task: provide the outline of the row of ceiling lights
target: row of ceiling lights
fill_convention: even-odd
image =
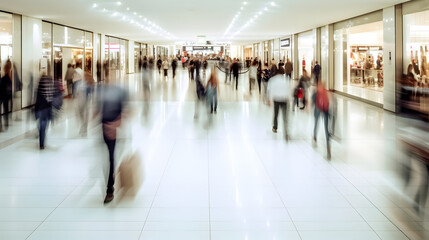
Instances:
[[[241,28],[231,35],[230,35],[228,39],[231,39],[238,34],[255,22],[263,13],[268,11],[270,7],[275,7],[276,5],[276,3],[274,2],[269,2],[259,11],[246,22]],[[243,2],[246,3],[247,5],[247,2]]]
[[[100,8],[98,3],[93,3],[92,7],[95,9],[99,9],[104,13],[110,14],[112,17],[116,17],[135,25],[136,26],[140,28],[168,39],[174,39],[175,37],[170,33],[166,31],[153,22],[148,19],[143,17],[142,15],[138,15],[137,12],[129,13],[128,13],[131,9],[128,6],[126,9],[126,13],[122,13],[118,11],[112,10],[107,9],[106,7]],[[114,4],[117,6],[122,6],[122,2],[118,1]]]
[[[241,14],[241,10],[242,12],[247,4],[246,0],[245,2],[243,2],[241,7],[240,8],[240,9],[234,17],[226,30],[224,34],[225,37],[229,32],[233,26],[234,24]]]

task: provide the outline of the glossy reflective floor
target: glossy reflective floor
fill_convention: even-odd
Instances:
[[[216,115],[210,115],[201,108],[199,118],[194,119],[195,83],[188,80],[188,73],[179,68],[177,79],[165,79],[153,71],[150,97],[144,94],[139,73],[128,75],[120,83],[130,91],[127,120],[121,126],[116,154],[118,163],[128,153],[135,149],[142,154],[144,183],[135,197],[120,197],[120,189],[114,201],[103,206],[107,157],[107,150],[102,140],[100,127],[95,120],[91,122],[87,138],[78,135],[79,123],[72,100],[66,100],[61,117],[49,129],[46,149],[39,152],[35,124],[28,112],[18,112],[11,117],[15,120],[7,133],[0,133],[0,185],[0,239],[93,239],[168,240],[172,239],[201,240],[232,240],[329,239],[429,239],[429,217],[425,211],[416,212],[408,193],[419,184],[417,179],[407,190],[398,171],[398,159],[401,153],[397,144],[397,129],[405,125],[401,119],[379,108],[338,96],[338,134],[341,140],[332,141],[332,161],[325,160],[326,150],[323,130],[319,128],[318,145],[313,147],[311,142],[314,120],[311,110],[288,111],[291,141],[285,143],[281,127],[278,134],[272,132],[272,109],[266,106],[256,90],[248,91],[247,76],[241,76],[238,92],[221,76],[220,102]]]

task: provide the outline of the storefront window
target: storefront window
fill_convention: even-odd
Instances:
[[[52,25],[51,23],[43,22],[42,25],[42,57],[40,63],[40,74],[43,75],[50,75],[52,76],[51,68],[52,52]]]
[[[135,43],[134,46],[134,71],[135,73],[139,72],[139,64],[141,57],[142,59],[141,52],[141,44],[139,43]]]
[[[309,32],[302,33],[298,35],[298,48],[299,70],[299,75],[302,75],[304,69],[305,70],[306,70],[309,75],[311,74],[312,68],[314,64],[314,54],[315,44],[316,40],[313,31],[307,31]]]
[[[429,97],[428,93],[429,85],[429,63],[428,59],[429,51],[429,10],[421,12],[409,14],[403,16],[403,74],[401,86],[401,107],[403,112],[411,112],[421,114],[426,119],[428,119],[429,113]]]
[[[53,24],[53,38],[54,60],[54,75],[55,79],[61,82],[67,94],[70,94],[71,89],[66,86],[66,81],[65,76],[69,63],[78,68],[84,69],[84,58],[85,36],[84,31]]]
[[[340,23],[334,25],[334,89],[338,91],[371,101],[376,103],[383,104],[383,87],[384,83],[383,72],[383,29],[382,12],[377,12],[360,17]]]
[[[329,66],[329,31],[327,26],[321,28],[321,60],[320,64],[322,67],[321,75],[323,83],[324,81],[325,83],[327,88],[329,88],[329,70],[328,72]]]
[[[85,32],[85,68],[84,70],[89,73],[92,74],[92,70],[93,52],[93,33],[89,32]]]

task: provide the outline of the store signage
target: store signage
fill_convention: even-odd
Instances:
[[[370,50],[373,51],[377,51],[381,50],[381,47],[370,47]]]
[[[358,51],[368,51],[368,47],[358,47]]]
[[[280,41],[281,47],[290,47],[290,38],[285,38],[287,39],[283,39]]]

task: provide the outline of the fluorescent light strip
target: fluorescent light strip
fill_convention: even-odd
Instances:
[[[133,12],[133,14],[123,14],[117,11],[113,11],[109,10],[106,8],[102,8],[102,12],[106,13],[111,14],[112,17],[117,17],[119,16],[123,21],[127,21],[131,24],[135,24],[135,26],[142,28],[140,29],[145,29],[150,32],[158,35],[168,39],[172,39],[172,38],[176,39],[176,37],[172,35],[168,32],[161,28],[153,22],[152,22],[146,18],[145,17],[143,21],[150,25],[149,27],[144,25],[143,22],[141,24],[137,19],[133,19],[133,15],[138,18],[142,19],[142,15],[138,15],[137,12]],[[96,8],[99,6],[97,3],[93,3],[91,7]],[[122,2],[119,1],[115,3],[117,6],[121,6]],[[130,11],[130,7],[126,7],[126,11]],[[130,15],[132,16],[127,16]]]

